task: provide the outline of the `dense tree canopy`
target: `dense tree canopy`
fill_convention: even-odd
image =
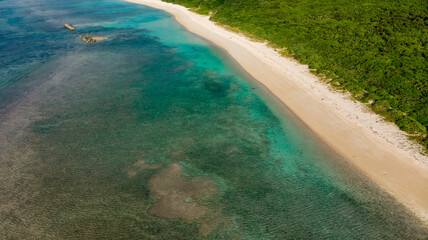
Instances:
[[[428,21],[428,0],[394,0],[390,1],[376,0],[216,0],[164,0],[187,6],[202,14],[211,14],[212,20],[238,29],[242,31],[267,40],[283,49],[283,54],[291,56],[313,69],[318,75],[323,76],[340,88],[350,91],[354,97],[364,102],[370,102],[373,110],[382,115],[388,120],[395,122],[399,127],[428,146],[427,130],[428,124],[428,63],[427,59]]]

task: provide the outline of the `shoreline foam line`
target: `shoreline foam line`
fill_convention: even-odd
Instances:
[[[192,12],[182,6],[155,0],[125,0],[125,1],[163,10],[173,15],[177,21],[189,31],[213,43],[226,50],[239,64],[246,71],[269,90],[282,102],[316,134],[326,143],[354,167],[410,209],[427,224],[428,220],[428,157],[421,154],[419,147],[406,138],[405,133],[399,130],[394,124],[382,121],[381,117],[369,111],[364,104],[352,100],[344,93],[334,92],[325,84],[311,74],[307,66],[299,63],[293,59],[283,57],[264,43],[254,42],[245,37],[218,26],[207,17]]]

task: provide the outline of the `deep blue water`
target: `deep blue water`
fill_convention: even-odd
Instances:
[[[65,1],[61,0],[28,0],[22,1],[2,0],[0,6],[0,186],[0,239],[425,239],[428,231],[397,202],[353,171],[264,89],[248,76],[221,50],[185,30],[167,13],[157,10],[116,0]],[[89,44],[77,38],[82,33],[109,37],[105,41]],[[72,23],[77,29],[74,33],[66,29],[63,23]]]

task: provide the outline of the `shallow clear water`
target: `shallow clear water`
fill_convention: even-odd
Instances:
[[[428,233],[421,224],[399,204],[351,170],[343,161],[327,148],[299,121],[247,75],[223,52],[206,41],[187,32],[169,15],[161,11],[116,0],[96,1],[30,0],[22,1],[0,0],[0,182],[0,232],[3,239],[104,239],[380,239],[425,239]],[[88,45],[76,37],[80,32],[109,37],[106,41]],[[65,29],[63,23],[72,23],[77,29],[76,33]],[[179,172],[178,177],[172,173],[174,168]]]

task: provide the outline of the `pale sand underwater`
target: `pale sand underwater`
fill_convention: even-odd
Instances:
[[[210,21],[209,17],[196,14],[182,6],[163,2],[159,0],[125,0],[134,3],[141,4],[167,11],[175,17],[177,21],[190,31],[212,42],[226,50],[247,72],[265,86],[325,142],[348,161],[352,165],[374,182],[391,194],[399,201],[403,203],[424,221],[428,222],[428,158],[420,153],[419,146],[407,140],[406,135],[393,124],[382,121],[381,117],[369,112],[364,105],[351,100],[347,94],[334,92],[312,75],[306,65],[299,64],[295,60],[282,57],[272,48],[263,43],[254,42],[243,36],[225,29]]]

